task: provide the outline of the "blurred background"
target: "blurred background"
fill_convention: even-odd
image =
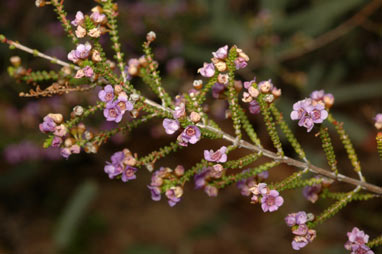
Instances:
[[[24,65],[37,70],[59,68],[47,62],[0,45],[0,195],[0,253],[122,253],[126,254],[219,253],[294,253],[290,246],[292,235],[282,219],[287,213],[304,210],[318,214],[330,204],[333,200],[321,200],[313,205],[304,199],[300,190],[283,192],[285,203],[278,212],[264,215],[259,206],[251,205],[248,197],[243,197],[235,186],[222,190],[217,198],[208,198],[203,191],[195,191],[192,183],[187,184],[182,201],[171,209],[165,200],[153,202],[146,186],[150,180],[150,173],[143,169],[139,170],[137,180],[126,183],[108,178],[102,169],[112,153],[126,147],[142,156],[172,140],[164,132],[160,121],[154,121],[136,130],[130,135],[117,135],[95,155],[80,154],[65,160],[53,149],[41,149],[44,137],[38,130],[38,124],[48,112],[59,112],[68,117],[73,106],[93,104],[96,100],[96,91],[39,99],[18,97],[19,92],[31,89],[27,84],[18,83],[6,74],[10,56],[19,55]],[[208,1],[200,0],[135,1],[121,0],[119,21],[120,39],[127,57],[140,57],[142,43],[147,32],[153,30],[158,35],[154,45],[154,53],[159,63],[165,87],[173,96],[192,87],[192,80],[201,78],[195,73],[219,46],[236,44],[250,56],[249,66],[239,72],[237,79],[250,80],[256,75],[257,80],[271,79],[284,92],[278,103],[280,110],[288,116],[295,101],[308,96],[313,90],[322,89],[333,94],[336,99],[332,112],[338,119],[343,121],[359,155],[366,179],[372,183],[382,186],[382,163],[377,157],[373,116],[382,110],[382,16],[380,0],[223,0]],[[73,46],[58,22],[51,7],[35,8],[34,1],[18,0],[0,1],[0,34],[63,60]],[[343,246],[347,239],[345,234],[355,226],[365,230],[372,238],[382,233],[381,200],[372,200],[364,203],[353,202],[325,224],[318,227],[318,238],[299,253],[347,253]],[[173,167],[182,163],[187,169],[199,160],[201,152],[207,147],[215,149],[224,143],[210,145],[207,140],[160,161],[155,165]],[[318,139],[291,123],[306,150],[309,159],[319,166],[327,167]],[[224,120],[225,102],[220,100],[210,100],[210,113],[227,131],[231,132],[230,120]],[[66,0],[65,7],[71,20],[79,9],[86,14],[95,4],[92,0],[74,1]],[[355,177],[338,138],[334,138],[341,173]],[[272,148],[259,116],[250,116],[266,147]],[[270,182],[294,172],[290,167],[281,166],[270,172]],[[113,126],[104,124],[103,117],[100,113],[90,120],[95,129],[105,129]],[[147,92],[146,88],[138,81],[133,81],[140,90]],[[349,190],[353,186],[339,185],[338,190]],[[101,43],[108,45],[109,39],[104,37]],[[245,151],[237,151],[234,156],[244,155]],[[293,156],[289,147],[285,146],[287,153]],[[381,247],[374,253],[382,253]]]

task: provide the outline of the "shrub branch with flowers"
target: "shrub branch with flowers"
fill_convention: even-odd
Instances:
[[[69,62],[56,59],[0,35],[1,42],[62,66],[61,71],[33,71],[22,66],[20,57],[12,57],[8,73],[16,79],[31,84],[36,88],[19,96],[30,97],[60,95],[71,92],[89,90],[101,87],[98,96],[99,100],[94,106],[75,106],[67,121],[60,113],[49,113],[39,126],[40,130],[48,135],[43,147],[59,147],[64,159],[81,152],[94,153],[112,136],[121,132],[129,132],[155,117],[162,119],[165,132],[173,137],[173,142],[144,156],[139,156],[126,148],[113,154],[104,167],[105,173],[112,179],[120,179],[124,182],[135,180],[138,168],[146,168],[153,173],[149,187],[153,201],[160,201],[163,194],[171,207],[181,201],[184,185],[193,179],[196,189],[203,189],[208,196],[215,197],[220,190],[235,183],[244,196],[249,196],[251,204],[259,204],[264,212],[274,212],[288,200],[281,193],[289,189],[303,188],[303,194],[312,204],[320,198],[333,198],[333,204],[317,215],[303,211],[293,212],[285,216],[285,221],[293,234],[292,249],[299,250],[314,240],[319,225],[334,215],[352,201],[382,198],[382,188],[367,182],[363,175],[361,166],[354,148],[341,122],[337,121],[330,112],[335,100],[332,94],[314,90],[310,97],[296,102],[291,110],[290,118],[297,121],[298,126],[305,128],[307,132],[316,131],[327,159],[329,170],[311,164],[301,146],[276,106],[277,98],[281,96],[281,90],[269,80],[258,82],[254,79],[244,82],[244,87],[235,77],[235,71],[246,67],[250,59],[245,52],[236,46],[224,46],[212,53],[211,63],[204,63],[198,72],[204,80],[195,80],[191,91],[172,97],[165,91],[151,47],[156,38],[155,32],[149,32],[143,45],[144,56],[126,61],[122,52],[117,29],[118,6],[110,0],[97,0],[98,4],[88,15],[78,10],[73,21],[68,20],[61,0],[36,0],[37,7],[52,5],[63,27],[74,44],[73,49],[67,55]],[[198,163],[186,170],[181,164],[173,169],[157,163],[160,159],[186,147],[190,148],[202,139],[216,140],[221,139],[227,141],[227,145],[213,151],[207,147]],[[232,120],[234,135],[227,134],[208,114],[204,107],[210,91],[214,99],[226,100],[229,106],[227,117]],[[354,253],[373,253],[372,248],[382,245],[382,234],[370,240],[365,232],[354,226],[344,247]],[[330,125],[334,126],[358,179],[340,174],[331,136],[327,130]],[[103,114],[105,120],[120,124],[114,130],[92,132],[83,122],[91,114]],[[261,115],[274,149],[270,150],[264,147],[246,113]],[[279,182],[267,183],[268,172],[282,163],[295,167],[296,172]],[[134,79],[141,79],[159,99],[160,104],[148,98],[133,86]],[[114,61],[107,58],[98,38],[109,35],[114,53]],[[283,146],[279,136],[279,131],[284,135],[299,159],[295,159],[284,155]],[[347,193],[330,191],[330,186],[337,182],[343,182],[355,187]],[[247,149],[250,153],[238,159],[230,159],[230,152],[240,148]],[[232,169],[241,169],[255,162],[261,157],[268,158],[267,162],[234,174]],[[382,160],[382,131],[376,135],[378,153]],[[382,113],[375,117],[375,128],[382,130]],[[39,83],[52,83],[48,88],[41,89]],[[244,132],[249,137],[250,142],[243,139]]]

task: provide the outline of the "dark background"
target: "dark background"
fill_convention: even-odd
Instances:
[[[38,130],[38,124],[48,112],[59,112],[68,117],[72,106],[93,104],[96,99],[96,92],[38,99],[17,97],[19,92],[29,90],[28,85],[15,82],[6,72],[10,56],[19,54],[24,65],[37,70],[59,68],[18,50],[11,50],[5,45],[0,45],[0,153],[0,253],[124,253],[128,254],[205,253],[294,253],[290,246],[292,235],[282,219],[287,213],[304,210],[318,214],[330,204],[333,200],[321,200],[313,205],[303,198],[300,190],[282,192],[286,202],[277,212],[264,214],[258,206],[251,205],[248,198],[242,197],[236,187],[232,186],[220,192],[218,198],[209,198],[201,191],[194,191],[192,182],[187,185],[182,201],[171,209],[165,200],[152,202],[147,187],[151,176],[144,168],[139,171],[137,180],[126,183],[109,179],[103,171],[104,164],[111,154],[126,147],[142,156],[173,140],[165,135],[158,119],[128,135],[115,137],[95,155],[80,154],[65,160],[57,156],[57,151],[46,151],[41,148],[44,137]],[[219,46],[236,44],[250,55],[250,65],[239,73],[238,78],[249,81],[255,76],[260,80],[271,78],[276,86],[282,88],[284,96],[277,102],[281,111],[289,115],[293,102],[308,96],[314,89],[323,89],[334,94],[336,101],[332,113],[343,121],[359,155],[367,181],[382,186],[382,168],[376,150],[373,116],[382,110],[382,27],[381,2],[358,0],[236,0],[202,1],[163,1],[118,1],[120,9],[119,28],[122,46],[127,58],[140,56],[142,43],[147,32],[153,30],[158,35],[154,45],[154,52],[159,63],[165,87],[173,96],[192,87],[192,80],[201,78],[195,73]],[[64,60],[73,46],[56,20],[51,6],[36,9],[33,1],[9,0],[0,2],[0,32],[9,38]],[[318,228],[318,237],[300,253],[348,253],[343,247],[347,233],[355,226],[365,230],[372,238],[382,233],[381,201],[377,199],[362,203],[354,202]],[[209,144],[210,140],[201,142],[158,162],[155,167],[183,164],[187,169],[199,160],[204,148],[216,148],[225,143]],[[309,134],[291,123],[312,162],[323,167],[327,167],[318,139],[314,137],[315,129]],[[232,129],[229,120],[222,120],[226,106],[223,101],[210,101],[211,113],[229,133]],[[356,178],[337,137],[332,140],[336,146],[340,172]],[[67,1],[65,6],[71,20],[78,9],[88,13],[95,3],[91,1]],[[271,147],[260,116],[250,116],[266,147]],[[294,171],[289,167],[281,166],[270,172],[270,181],[276,181]],[[102,113],[92,118],[94,129],[111,127],[102,123]],[[150,95],[140,81],[134,81],[138,88]],[[315,49],[306,53],[304,47],[311,42]],[[339,185],[338,190],[349,190],[353,186]],[[370,5],[367,15],[361,15],[366,5]],[[246,151],[237,151],[234,156],[244,155]],[[108,39],[103,37],[103,43],[108,46]],[[382,253],[381,247],[374,253]]]

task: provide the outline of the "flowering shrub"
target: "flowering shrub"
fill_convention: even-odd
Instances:
[[[87,106],[75,105],[67,121],[61,113],[50,113],[45,116],[39,126],[40,131],[48,136],[44,143],[45,148],[52,147],[60,149],[62,157],[68,159],[71,155],[81,153],[97,153],[101,145],[118,133],[129,131],[154,118],[160,118],[165,132],[169,135],[177,134],[172,143],[144,156],[139,156],[126,148],[113,154],[103,169],[110,179],[121,179],[124,183],[136,179],[139,169],[146,168],[152,173],[151,183],[147,186],[154,201],[160,201],[163,193],[166,197],[169,205],[174,206],[182,200],[185,185],[193,178],[196,189],[203,188],[208,196],[216,197],[221,189],[235,182],[243,196],[251,196],[250,204],[259,203],[263,212],[275,212],[288,200],[280,194],[287,189],[303,188],[303,195],[314,204],[320,197],[330,197],[336,201],[320,214],[316,215],[302,211],[289,214],[284,218],[294,237],[291,243],[293,249],[298,250],[315,240],[319,225],[334,215],[352,201],[382,197],[382,188],[367,182],[362,173],[362,169],[356,153],[342,123],[336,120],[330,112],[335,100],[333,95],[322,90],[313,91],[309,97],[295,103],[290,111],[290,118],[298,121],[298,126],[306,128],[307,133],[316,130],[330,169],[321,168],[311,164],[301,146],[276,106],[277,100],[283,92],[269,80],[257,82],[255,78],[242,84],[235,77],[236,71],[247,67],[250,60],[247,54],[235,45],[230,47],[226,45],[212,52],[212,58],[197,71],[205,81],[196,79],[191,90],[172,98],[167,92],[158,71],[158,64],[154,59],[151,47],[156,38],[155,32],[148,32],[143,47],[144,56],[126,60],[121,50],[116,21],[118,6],[110,0],[100,0],[88,15],[78,10],[73,21],[67,19],[62,2],[55,0],[50,1],[38,0],[36,6],[53,5],[64,28],[74,45],[66,57],[70,62],[56,59],[8,39],[4,35],[0,35],[1,42],[49,60],[63,67],[59,72],[32,71],[23,67],[18,57],[11,59],[10,75],[18,80],[37,83],[53,82],[52,86],[42,90],[39,86],[22,96],[46,96],[93,89],[100,87],[97,104]],[[224,139],[228,144],[214,151],[208,147],[200,157],[201,161],[188,170],[181,165],[173,169],[158,164],[158,160],[186,147],[190,149],[202,139],[213,140]],[[226,100],[229,106],[227,117],[232,120],[234,135],[227,134],[207,113],[204,107],[210,92],[214,100]],[[354,253],[374,253],[370,248],[382,245],[382,235],[370,240],[364,232],[355,227],[348,235],[349,240],[344,247]],[[327,126],[334,126],[358,179],[339,174],[334,147]],[[263,147],[262,142],[247,116],[246,107],[251,114],[261,114],[266,129],[275,151]],[[111,130],[95,132],[83,123],[88,117],[102,110],[105,121],[118,123],[118,127]],[[266,183],[269,171],[281,164],[287,164],[297,168],[295,173],[277,182]],[[132,84],[140,78],[158,98],[159,103],[146,97]],[[107,58],[100,41],[101,36],[110,36],[115,62]],[[330,187],[338,180],[355,186],[353,190],[345,193],[332,191]],[[283,133],[299,159],[286,156],[278,132]],[[251,153],[238,159],[232,159],[229,153],[240,148],[247,149]],[[271,160],[260,162],[254,167],[233,174],[232,169],[240,169],[258,161],[262,156]],[[382,132],[376,135],[379,154],[382,159]],[[382,114],[375,116],[375,128],[382,129]],[[250,138],[251,142],[245,141],[244,133]]]

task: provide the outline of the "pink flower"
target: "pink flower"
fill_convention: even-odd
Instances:
[[[198,73],[199,73],[204,77],[210,77],[214,76],[215,72],[215,68],[213,64],[211,63],[204,63],[203,67],[198,69]]]
[[[78,26],[83,24],[84,22],[84,16],[82,12],[81,11],[77,11],[75,18],[71,23],[73,26]]]
[[[212,53],[212,54],[214,57],[222,60],[226,58],[228,54],[228,45],[226,45],[220,48],[215,52]]]
[[[174,120],[166,118],[163,121],[163,127],[165,128],[165,132],[170,135],[174,133],[179,129],[180,125],[178,121],[176,120]]]
[[[227,147],[223,146],[220,149],[215,152],[213,150],[207,151],[209,150],[204,150],[204,158],[208,161],[214,162],[218,162],[223,163],[227,161],[227,155],[226,153]]]
[[[282,197],[280,195],[279,197],[279,192],[275,190],[271,190],[270,189],[269,194],[264,195],[262,199],[261,200],[262,205],[261,206],[263,211],[266,212],[273,212],[277,210],[282,205],[284,201]]]

